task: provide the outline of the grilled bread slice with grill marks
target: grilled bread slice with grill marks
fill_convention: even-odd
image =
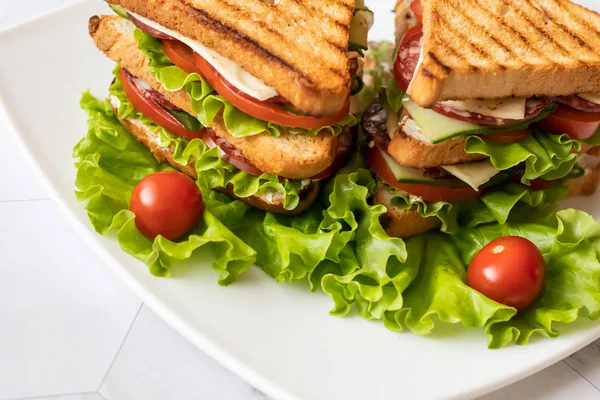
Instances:
[[[253,0],[236,1],[228,0],[106,0],[110,3],[124,8],[201,43],[237,64],[254,76],[262,80],[304,113],[317,116],[335,114],[341,109],[350,93],[351,79],[347,54],[351,20],[356,0],[287,0],[275,1]]]
[[[424,0],[423,33],[423,62],[416,72],[411,91],[411,98],[423,107],[430,107],[440,100],[462,100],[480,98],[490,99],[495,98],[569,95],[586,92],[600,92],[600,15],[581,6],[566,0]]]
[[[333,162],[337,153],[338,138],[328,134],[324,134],[316,136],[297,135],[286,133],[277,138],[265,132],[251,137],[237,138],[230,135],[226,129],[222,118],[217,117],[211,126],[217,135],[224,137],[238,149],[256,167],[264,172],[273,174],[292,179],[300,179],[313,177],[328,168]],[[123,18],[115,16],[91,17],[89,25],[89,31],[98,48],[104,52],[107,56],[128,70],[135,76],[147,82],[154,89],[165,95],[171,103],[190,114],[195,115],[189,96],[183,89],[175,92],[166,91],[160,83],[156,81],[148,69],[148,59],[144,53],[138,49],[138,44],[133,35],[134,25],[129,21]]]

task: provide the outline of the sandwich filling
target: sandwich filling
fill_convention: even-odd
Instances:
[[[333,115],[306,115],[297,109],[274,89],[242,68],[234,62],[222,56],[216,51],[140,15],[120,7],[112,6],[118,14],[130,20],[137,28],[136,37],[140,43],[140,49],[150,50],[159,65],[155,65],[155,78],[165,85],[168,90],[178,90],[173,84],[173,80],[179,80],[189,91],[188,85],[193,80],[209,89],[211,96],[206,93],[202,98],[194,98],[201,122],[205,125],[210,125],[214,117],[220,113],[231,118],[225,118],[230,133],[235,136],[248,136],[266,132],[278,137],[282,132],[311,135],[327,133],[337,135],[341,133],[342,127],[356,125],[357,120],[350,112],[352,108],[352,99],[350,95],[340,110]],[[356,95],[362,88],[362,52],[366,50],[368,30],[372,23],[372,14],[365,8],[356,8],[352,22],[351,37],[348,53],[348,66],[352,81],[351,93]],[[175,66],[191,75],[196,75],[195,79],[187,76],[187,82],[182,82],[172,70],[165,70],[169,65]],[[156,40],[154,45],[144,34]],[[160,73],[156,70],[162,66]]]
[[[350,112],[351,97],[336,115],[316,116],[304,115],[274,89],[215,51],[203,45],[140,15],[118,7],[112,7],[123,20],[110,25],[118,31],[117,35],[137,43],[136,54],[131,56],[130,65],[138,65],[137,60],[144,56],[141,74],[151,81],[146,82],[125,68],[117,67],[109,101],[115,114],[127,129],[132,128],[143,131],[150,141],[139,139],[156,153],[162,151],[173,156],[164,160],[195,178],[205,180],[205,186],[215,189],[228,189],[241,199],[257,197],[270,204],[281,204],[284,209],[290,211],[297,207],[304,193],[315,193],[318,182],[335,174],[350,158],[354,144],[356,119]],[[362,56],[367,44],[366,35],[373,21],[367,9],[356,9],[353,21],[364,34],[357,34],[355,29],[351,35],[360,45],[350,44],[348,54],[349,71],[354,81],[351,90],[354,95],[362,89]],[[273,153],[264,159],[272,159],[273,165],[247,157],[248,145],[239,141],[257,135],[285,136],[280,144],[273,143]],[[324,140],[293,140],[290,135],[325,136]],[[190,103],[182,102],[181,93],[186,93]],[[128,43],[117,43],[115,48],[124,48]],[[288,164],[298,158],[298,168]],[[310,142],[308,148],[299,149],[304,142]],[[268,144],[268,139],[253,143]],[[291,154],[304,149],[304,153]]]
[[[547,201],[555,201],[566,194],[565,181],[581,176],[584,172],[576,163],[582,142],[566,135],[554,135],[531,125],[548,116],[556,107],[549,99],[512,99],[501,101],[442,102],[434,109],[426,109],[411,101],[409,94],[400,87],[401,83],[390,62],[388,69],[375,73],[384,79],[379,98],[363,112],[363,129],[368,139],[365,151],[370,168],[378,177],[380,192],[375,201],[383,199],[398,209],[416,211],[423,217],[436,217],[442,221],[442,231],[452,231],[461,209],[473,208],[482,203],[488,204],[491,198],[515,196],[516,200],[540,205]],[[398,49],[397,55],[401,53],[419,59],[420,44],[413,49]],[[504,106],[499,115],[492,109]],[[371,53],[379,53],[377,46]],[[410,87],[408,75],[405,80]]]
[[[117,118],[126,126],[131,123],[144,132],[146,144],[155,154],[163,150],[172,155],[174,166],[185,171],[189,175],[202,181],[205,186],[214,189],[230,187],[234,195],[243,199],[254,196],[269,204],[282,204],[284,209],[293,210],[297,207],[305,192],[309,192],[318,179],[287,179],[263,173],[255,167],[230,143],[214,134],[210,128],[201,128],[196,131],[188,131],[187,136],[177,135],[165,127],[168,123],[170,114],[166,110],[177,113],[179,119],[186,120],[182,115],[186,113],[170,103],[162,94],[153,91],[148,84],[121,68],[116,68],[115,78],[109,89],[109,104]],[[140,91],[141,95],[131,94],[131,85]],[[140,99],[145,100],[140,107]]]

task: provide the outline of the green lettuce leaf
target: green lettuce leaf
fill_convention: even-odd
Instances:
[[[404,305],[402,309],[386,311],[383,323],[391,330],[400,331],[405,327],[416,333],[424,335],[431,333],[436,327],[436,320],[447,323],[460,323],[468,327],[484,327],[488,337],[489,348],[499,348],[511,343],[526,344],[535,333],[549,338],[559,335],[553,327],[554,322],[571,323],[580,315],[595,320],[600,316],[600,225],[584,212],[573,210],[565,210],[557,213],[552,221],[545,219],[534,222],[525,222],[483,225],[476,228],[462,230],[451,238],[438,233],[432,233],[409,239],[407,247],[424,246],[424,251],[414,253],[418,270],[417,277],[404,293]],[[519,313],[514,309],[495,302],[466,285],[466,272],[468,263],[481,248],[496,238],[510,235],[526,237],[539,247],[546,261],[546,278],[542,292],[534,304],[526,311]]]
[[[393,61],[394,49],[393,43],[386,41],[382,41],[377,43],[371,43],[370,47],[365,56],[365,62],[363,80],[365,86],[361,92],[356,96],[359,100],[359,109],[363,110],[379,98],[386,99],[390,97],[388,108],[392,108],[398,110],[402,105],[402,93],[396,84],[391,90],[382,90],[383,95],[378,94],[382,88],[387,88],[394,81],[392,73],[390,69]],[[382,104],[388,103],[385,99]],[[389,96],[384,96],[389,92]]]
[[[173,148],[177,162],[190,163],[195,159],[207,211],[195,228],[179,242],[171,242],[161,237],[152,242],[140,234],[128,206],[133,188],[143,177],[171,167],[158,164],[150,152],[122,127],[108,102],[100,102],[87,93],[82,97],[81,105],[89,114],[89,132],[74,148],[77,170],[76,197],[85,202],[90,221],[99,233],[107,235],[115,232],[122,248],[147,264],[154,275],[168,277],[175,262],[190,258],[198,247],[208,247],[216,257],[213,267],[221,273],[219,283],[225,285],[233,282],[254,263],[279,282],[307,281],[313,290],[321,289],[333,299],[332,315],[347,315],[354,306],[363,318],[383,321],[387,328],[397,332],[406,329],[419,334],[430,334],[442,322],[484,328],[492,349],[513,343],[526,344],[534,334],[551,337],[558,335],[554,322],[570,323],[580,316],[595,319],[600,315],[600,225],[584,213],[572,210],[555,213],[555,202],[564,195],[565,186],[555,185],[545,191],[533,191],[519,184],[507,184],[492,188],[478,201],[452,205],[418,202],[397,194],[392,201],[395,205],[420,209],[421,213],[441,218],[448,234],[436,232],[416,236],[405,241],[387,236],[379,221],[386,208],[370,204],[370,199],[377,188],[377,182],[358,152],[347,166],[328,182],[319,201],[309,210],[296,217],[278,216],[253,209],[241,202],[208,189],[229,182],[237,182],[242,189],[247,183],[244,177],[234,180],[235,172],[220,164],[217,152],[210,154],[201,141],[186,141],[173,137],[139,114],[127,100],[117,79],[110,91],[120,100],[118,116],[137,119],[158,131],[161,144]],[[522,313],[492,301],[466,285],[466,271],[471,258],[488,242],[502,235],[520,235],[532,240],[542,251],[547,263],[547,277],[542,294],[530,309]]]
[[[409,195],[384,184],[391,196],[391,204],[403,210],[413,209],[425,217],[437,217],[442,223],[442,232],[453,234],[459,231],[462,226],[477,226],[481,224],[493,222],[503,224],[507,221],[511,212],[530,213],[554,212],[557,202],[566,196],[569,187],[561,183],[556,184],[545,190],[536,191],[516,183],[508,183],[491,187],[478,200],[452,203],[442,202],[429,202]]]
[[[137,119],[153,131],[158,132],[161,147],[172,148],[174,161],[184,166],[194,164],[199,177],[200,186],[212,189],[231,186],[235,195],[241,198],[249,197],[257,194],[264,195],[277,195],[283,197],[285,209],[292,210],[296,208],[299,203],[300,193],[304,184],[310,183],[297,180],[280,180],[278,176],[271,174],[264,174],[260,176],[254,176],[236,168],[220,157],[218,148],[209,149],[201,139],[195,139],[191,141],[175,136],[138,112],[127,98],[117,73],[118,67],[115,71],[116,78],[108,91],[119,100],[118,116],[122,119]]]
[[[472,154],[483,154],[489,156],[492,163],[496,168],[503,171],[517,166],[524,162],[525,168],[522,183],[527,184],[532,180],[539,178],[547,180],[555,180],[563,178],[570,173],[577,161],[577,154],[581,149],[581,143],[570,138],[566,135],[555,135],[537,131],[524,140],[516,143],[497,143],[485,141],[485,137],[469,136],[466,140],[466,152]]]
[[[208,82],[195,73],[189,74],[174,65],[165,54],[160,40],[156,39],[136,28],[134,35],[138,42],[139,49],[145,53],[149,59],[150,73],[169,91],[185,89],[191,99],[191,104],[201,123],[205,126],[209,126],[221,111],[227,129],[231,135],[238,137],[252,136],[266,131],[273,136],[279,137],[282,132],[314,136],[318,134],[329,133],[333,135],[339,135],[345,126],[354,126],[359,122],[351,113],[335,125],[314,129],[288,128],[254,118],[237,109],[221,96],[216,94]]]
[[[182,239],[174,243],[160,236],[153,241],[143,236],[135,226],[135,216],[128,208],[132,192],[136,184],[146,176],[169,168],[165,165],[159,165],[150,152],[126,131],[114,114],[110,103],[97,100],[88,93],[84,93],[80,104],[89,115],[87,135],[74,147],[73,156],[77,161],[76,195],[79,200],[85,202],[89,218],[96,231],[104,236],[116,230],[118,240],[122,249],[148,265],[152,274],[159,276],[169,276],[175,261],[190,258],[193,252],[200,247],[209,247],[215,256],[213,267],[220,272],[219,284],[226,285],[233,283],[241,273],[249,269],[256,259],[256,251],[246,244],[228,229],[221,218],[217,218],[210,212],[213,208],[226,206],[234,209],[240,205],[226,205],[215,200],[206,201],[206,210],[198,224]],[[221,212],[220,217],[235,214],[232,212],[226,214]],[[205,195],[205,200],[211,199]]]
[[[505,225],[487,226],[472,230],[465,230],[456,237],[456,243],[462,255],[462,261],[466,265],[481,248],[492,240],[499,236],[514,235],[524,236],[533,241],[540,249],[546,261],[546,277],[542,291],[536,301],[530,308],[507,321],[490,321],[485,325],[490,348],[503,347],[513,342],[520,345],[528,343],[532,336],[536,334],[546,337],[556,337],[559,333],[553,326],[554,322],[571,323],[580,316],[595,320],[600,316],[600,225],[590,216],[580,211],[571,209],[558,212],[552,224],[522,223],[510,223]]]

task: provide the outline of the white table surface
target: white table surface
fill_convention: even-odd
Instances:
[[[4,121],[0,121],[0,399],[111,400],[266,399],[264,395],[222,367],[188,342],[147,308],[106,268],[98,261],[63,219],[25,160],[15,149],[15,142],[8,134]],[[600,399],[600,340],[563,361],[514,385],[487,396],[485,400],[510,399]],[[0,29],[60,6],[74,0],[0,0]],[[60,127],[49,127],[49,135]]]

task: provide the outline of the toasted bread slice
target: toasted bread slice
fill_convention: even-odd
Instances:
[[[594,194],[598,188],[600,184],[600,170],[587,168],[589,169],[585,169],[585,174],[579,178],[573,179],[569,181],[569,190],[568,195],[569,197],[580,196],[588,196]]]
[[[314,177],[329,167],[333,162],[336,156],[338,144],[338,138],[328,134],[324,134],[316,136],[296,135],[288,133],[284,133],[278,138],[272,136],[266,132],[252,137],[238,138],[231,136],[226,129],[222,118],[217,117],[211,126],[217,135],[224,137],[238,149],[252,164],[265,173],[273,174],[292,179],[300,179]],[[134,25],[124,18],[113,16],[91,17],[89,24],[89,31],[97,46],[101,50],[110,58],[128,70],[134,75],[148,83],[154,89],[165,95],[171,103],[190,114],[195,115],[188,94],[183,90],[173,92],[165,90],[163,86],[153,77],[148,68],[148,58],[138,47],[137,42],[133,36]]]
[[[569,181],[569,196],[585,196],[592,195],[597,189],[600,184],[600,146],[593,146],[585,145],[578,157],[578,164],[585,169],[585,174],[581,177]]]
[[[412,0],[397,0],[395,8],[395,31],[396,45],[399,45],[401,40],[409,26],[408,21],[410,18],[410,9],[409,7]]]
[[[215,50],[270,86],[300,110],[311,115],[331,115],[337,113],[343,106],[350,92],[351,79],[347,54],[350,26],[355,4],[355,0],[341,0],[329,1],[315,0],[270,2],[261,0],[248,0],[233,2],[222,0],[106,0],[110,3],[123,7]]]
[[[378,188],[373,200],[374,204],[384,205],[387,209],[387,212],[381,216],[380,220],[384,228],[391,237],[406,238],[432,230],[437,229],[441,226],[441,222],[438,218],[432,217],[423,217],[415,210],[403,210],[396,207],[391,204],[391,195],[386,187],[380,182],[378,182]]]
[[[465,150],[465,139],[462,137],[457,137],[438,144],[432,144],[426,143],[400,133],[396,131],[388,147],[388,153],[399,163],[405,166],[413,168],[434,168],[443,165],[452,165],[484,160],[488,156],[480,154],[468,154]]]
[[[126,119],[119,119],[123,125],[138,141],[146,146],[153,154],[157,160],[162,163],[167,162],[174,168],[195,179],[199,178],[194,167],[196,161],[192,159],[188,165],[183,165],[176,162],[173,158],[173,149],[160,147],[157,141],[158,135],[139,121]],[[283,198],[278,196],[272,196],[256,195],[245,198],[241,198],[234,195],[232,187],[222,188],[216,189],[222,192],[239,199],[256,208],[275,213],[289,215],[295,215],[300,213],[310,207],[317,197],[320,189],[318,182],[312,182],[301,194],[299,205],[293,210],[286,210],[283,205]]]
[[[424,16],[423,63],[416,72],[411,91],[412,99],[424,107],[430,107],[440,100],[461,100],[479,98],[493,98],[570,95],[576,93],[600,91],[600,15],[568,0],[534,0],[512,1],[488,0],[438,0],[423,2]]]

